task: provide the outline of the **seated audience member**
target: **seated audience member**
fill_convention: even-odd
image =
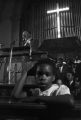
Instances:
[[[53,84],[55,80],[56,69],[54,64],[52,60],[48,59],[42,59],[40,60],[36,63],[36,76],[35,74],[36,83],[38,86],[37,88],[33,89],[31,89],[32,93],[32,96],[53,96],[64,95],[68,95],[66,94],[70,95],[70,91],[68,87],[67,86],[62,84],[63,85]],[[13,91],[12,92],[12,96],[16,97],[17,98],[23,98],[27,97],[27,92],[25,91],[23,91],[23,87],[26,81],[27,74],[26,70],[24,74],[22,77],[23,78],[19,80],[15,86]]]
[[[81,85],[81,63],[78,63],[76,66],[76,76],[77,76],[80,83],[80,87]]]
[[[57,77],[61,79],[62,81],[63,82],[64,82],[66,70],[67,70],[67,65],[65,64],[64,63],[62,58],[58,58],[56,65],[56,69]]]
[[[74,76],[73,72],[69,70],[70,71],[67,71],[66,75],[67,83],[66,83],[68,87],[69,87],[71,92],[73,92],[75,89],[75,85]]]
[[[72,95],[73,93],[73,96],[77,96],[79,94],[80,90],[80,84],[77,80],[77,79],[72,71],[68,70],[70,71],[67,71],[66,75],[67,81],[67,85],[69,88]]]

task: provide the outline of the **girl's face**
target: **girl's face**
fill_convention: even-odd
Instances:
[[[37,67],[36,76],[36,82],[39,86],[40,85],[50,86],[55,79],[55,77],[53,73],[53,70],[51,66],[47,64],[42,64]]]

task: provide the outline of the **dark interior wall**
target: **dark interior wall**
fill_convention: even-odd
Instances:
[[[12,46],[16,47],[14,46],[18,47],[19,45],[19,35],[20,23],[22,8],[23,4],[23,0],[0,0],[0,43],[2,46],[0,48],[2,47],[5,48],[10,47],[11,43],[13,43],[13,41],[15,41],[14,43],[16,43]],[[6,75],[7,74],[8,74],[7,69],[8,63],[7,58],[5,58],[5,56],[3,60],[1,57],[0,58],[0,82],[6,81],[4,80],[9,78],[5,77]],[[0,55],[4,55],[5,54],[0,51],[1,54]],[[12,64],[16,64],[16,62],[12,61],[15,62]],[[7,61],[4,61],[4,59],[5,59]]]
[[[15,41],[15,46],[19,46],[19,36],[20,22],[21,15],[23,2],[22,0],[16,0],[18,1],[14,0],[0,0],[0,44],[2,44],[4,48],[5,47],[10,47],[11,42],[14,41]]]

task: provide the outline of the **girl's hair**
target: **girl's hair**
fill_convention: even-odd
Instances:
[[[46,59],[37,60],[39,61],[36,63],[36,70],[37,68],[37,67],[43,64],[50,65],[52,68],[54,76],[56,73],[56,69],[54,61],[48,58],[44,58]]]

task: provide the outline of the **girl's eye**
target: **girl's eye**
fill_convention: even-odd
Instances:
[[[49,76],[52,74],[48,72],[37,72],[37,75],[40,76],[44,75]]]

